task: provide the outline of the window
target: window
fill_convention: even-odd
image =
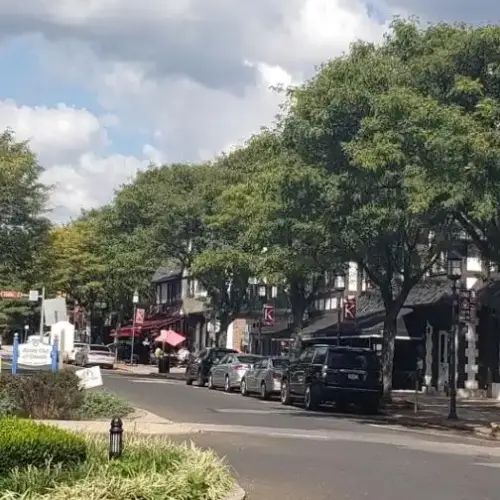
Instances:
[[[311,363],[314,355],[315,349],[313,348],[308,348],[302,353],[299,359],[300,362],[303,363]]]
[[[328,367],[334,369],[359,369],[363,370],[372,369],[379,369],[379,363],[375,354],[369,354],[353,352],[342,352],[330,351],[328,355]]]
[[[221,358],[218,358],[216,354],[214,353],[215,354],[211,357],[214,362],[219,361],[219,364],[225,364],[229,363],[230,357],[230,355],[226,355]],[[218,360],[220,359],[220,361]]]
[[[272,361],[272,365],[274,368],[278,368],[283,369],[289,366],[289,360],[286,358],[273,358]]]
[[[326,347],[320,347],[316,349],[316,350],[313,361],[314,364],[321,364],[321,365],[325,364],[328,348]]]

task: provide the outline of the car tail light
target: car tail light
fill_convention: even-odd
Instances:
[[[282,374],[280,373],[275,372],[273,375],[273,378],[277,380],[281,380],[282,376]]]
[[[237,371],[247,370],[247,366],[245,365],[238,364],[240,365],[234,365],[234,369]]]

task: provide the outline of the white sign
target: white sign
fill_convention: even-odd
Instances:
[[[38,290],[30,290],[29,293],[29,301],[33,302],[37,302],[39,299],[39,294]]]
[[[81,387],[88,389],[98,387],[103,385],[102,374],[99,366],[92,367],[76,371],[75,373],[80,379],[81,383]]]
[[[49,326],[51,326],[59,322],[67,322],[67,316],[66,299],[62,297],[51,299],[45,299],[43,302],[44,317],[45,319],[44,323]]]
[[[48,344],[40,342],[41,341],[35,339],[30,342],[25,344],[19,344],[18,351],[18,363],[22,365],[35,366],[51,365],[52,351],[52,346]]]

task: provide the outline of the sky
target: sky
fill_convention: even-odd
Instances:
[[[50,204],[52,220],[62,223],[78,216],[81,210],[100,206],[110,201],[116,189],[150,164],[204,161],[243,142],[261,127],[272,123],[282,99],[271,87],[300,83],[313,74],[317,65],[348,50],[350,43],[358,39],[379,41],[394,16],[417,16],[423,21],[462,21],[472,23],[499,22],[500,9],[496,0],[17,0],[0,0],[0,129],[12,128],[19,140],[28,139],[45,170],[41,179],[53,188]]]

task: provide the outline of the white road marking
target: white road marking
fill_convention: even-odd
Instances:
[[[500,468],[500,463],[474,463],[474,465],[479,466],[481,466],[493,468]]]
[[[263,410],[255,409],[231,408],[224,408],[220,409],[214,409],[214,412],[218,413],[235,414],[246,414],[265,415],[274,414],[279,415],[292,414],[301,411],[300,409],[292,410],[294,409],[282,409],[284,410],[276,409]]]
[[[153,384],[174,385],[178,385],[176,382],[168,380],[148,379],[131,379],[129,380],[133,383],[140,383]]]

